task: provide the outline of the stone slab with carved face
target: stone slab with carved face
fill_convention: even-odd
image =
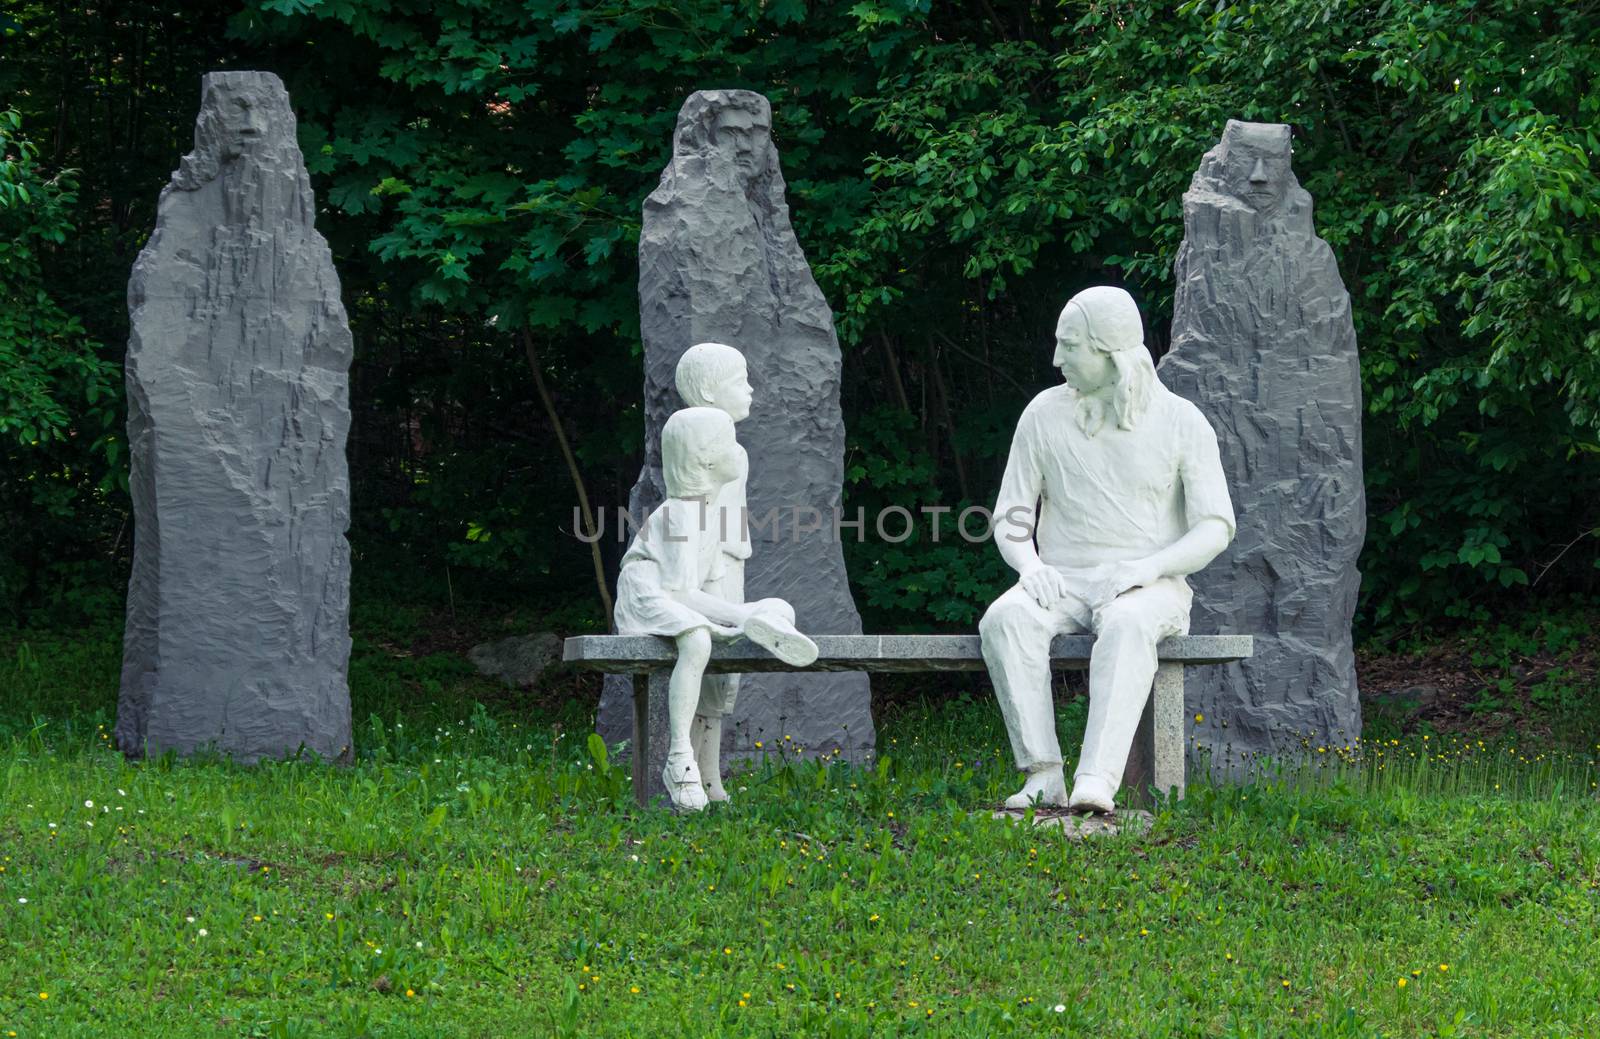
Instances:
[[[131,496],[135,521],[116,740],[127,754],[214,749],[244,763],[308,750],[330,759],[350,755],[350,709],[347,682],[349,589],[348,376],[352,344],[329,247],[313,225],[314,202],[284,85],[271,73],[236,71],[206,75],[191,149],[160,196],[155,230],[135,263],[129,285],[130,336],[127,354]]]
[[[1361,579],[1356,565],[1367,527],[1362,462],[1360,362],[1348,298],[1333,252],[1314,230],[1312,200],[1293,174],[1290,126],[1229,121],[1216,145],[1204,155],[1184,199],[1185,237],[1177,257],[1172,346],[1159,368],[1164,383],[1199,407],[1217,432],[1223,466],[1241,511],[1238,535],[1221,560],[1194,579],[1196,633],[1251,633],[1258,637],[1252,659],[1187,675],[1188,715],[1205,719],[1191,728],[1189,745],[1205,748],[1214,769],[1248,774],[1263,756],[1296,753],[1302,745],[1350,744],[1359,736],[1361,722],[1350,630]]]

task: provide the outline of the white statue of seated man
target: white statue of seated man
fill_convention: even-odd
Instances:
[[[995,510],[995,540],[1005,560],[1021,580],[991,605],[979,625],[985,659],[1025,785],[1005,803],[1013,809],[1037,804],[1111,813],[1136,729],[1153,685],[1159,640],[1188,631],[1192,594],[1184,578],[1216,558],[1234,536],[1235,521],[1214,433],[1198,409],[1161,385],[1145,347],[1138,308],[1127,291],[1101,285],[1084,290],[1067,303],[1058,320],[1054,361],[1066,383],[1035,396],[1018,422]],[[1095,633],[1089,674],[1090,709],[1072,794],[1067,796],[1051,695],[1049,648],[1055,634]]]

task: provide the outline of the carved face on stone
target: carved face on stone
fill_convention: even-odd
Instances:
[[[678,158],[703,156],[713,170],[730,170],[737,180],[747,185],[777,171],[776,154],[771,135],[771,111],[766,99],[757,93],[741,90],[696,91],[685,103],[679,114],[674,149]]]
[[[742,107],[729,106],[718,112],[712,127],[711,142],[735,167],[743,177],[753,177],[765,164],[765,152],[771,145],[770,127],[755,114]]]
[[[1229,121],[1222,139],[1222,181],[1228,192],[1260,213],[1273,213],[1280,207],[1293,180],[1289,128],[1281,124],[1264,124]]]
[[[194,150],[186,156],[173,183],[184,190],[194,190],[246,155],[260,162],[284,161],[279,153],[295,147],[295,122],[286,91],[278,77],[270,73],[251,71],[227,71],[205,75],[202,102],[196,125]],[[300,162],[296,151],[294,161]]]
[[[253,92],[245,91],[236,92],[231,90],[223,93],[219,100],[219,115],[222,132],[221,148],[224,159],[231,160],[240,157],[249,147],[263,138],[268,128],[266,112],[260,98],[251,96]]]

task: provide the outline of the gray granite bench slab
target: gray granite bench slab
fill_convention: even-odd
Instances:
[[[749,641],[715,645],[708,671],[720,673],[774,671],[857,671],[880,672],[975,671],[984,669],[979,635],[821,635],[812,637],[819,649],[818,661],[802,670],[791,667]],[[647,673],[672,666],[677,656],[673,640],[653,635],[621,636],[608,635],[567,637],[564,644],[564,661],[589,669],[611,673]],[[1221,663],[1252,656],[1252,636],[1176,636],[1163,641],[1157,650],[1162,661],[1179,664]],[[1087,668],[1095,637],[1087,635],[1056,636],[1051,647],[1052,665],[1062,670]]]
[[[1218,636],[1170,637],[1158,646],[1160,665],[1128,763],[1123,784],[1141,798],[1148,788],[1182,797],[1184,790],[1184,667],[1245,659],[1253,654],[1252,636]],[[892,673],[984,670],[980,639],[977,635],[813,635],[820,652],[815,664],[795,669],[749,641],[715,645],[707,671],[722,673],[774,671],[858,671]],[[650,741],[649,733],[666,731],[666,679],[677,657],[673,641],[660,636],[575,636],[564,641],[564,661],[589,670],[635,675],[633,761],[633,780],[636,799],[642,804],[662,789],[659,774],[665,758],[664,740]],[[1051,663],[1055,670],[1087,669],[1095,637],[1087,635],[1063,635],[1051,642]]]

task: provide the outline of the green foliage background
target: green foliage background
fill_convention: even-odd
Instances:
[[[402,586],[464,581],[523,597],[593,601],[582,545],[570,538],[574,493],[538,400],[519,330],[527,328],[596,502],[624,503],[638,463],[640,382],[635,253],[640,207],[666,159],[677,105],[696,87],[749,87],[770,96],[797,230],[837,316],[846,354],[847,506],[988,503],[1020,407],[1046,384],[1053,313],[1073,290],[1099,281],[1126,284],[1144,304],[1153,349],[1164,350],[1184,187],[1228,117],[1292,123],[1297,167],[1351,291],[1363,355],[1371,526],[1361,623],[1369,631],[1517,608],[1532,592],[1596,592],[1600,481],[1600,186],[1596,169],[1600,20],[1595,3],[1192,3],[666,0],[252,0],[241,5],[20,3],[3,27],[0,104],[21,114],[6,140],[8,183],[57,185],[21,198],[0,192],[0,219],[56,230],[23,237],[37,261],[6,259],[4,288],[31,316],[0,328],[0,355],[36,358],[0,376],[12,422],[0,464],[0,509],[23,536],[0,543],[1,596],[15,613],[70,612],[98,590],[115,597],[127,550],[116,396],[101,393],[127,333],[120,291],[167,174],[187,147],[201,72],[223,67],[269,68],[286,79],[356,332],[354,471],[358,568]],[[939,542],[849,544],[852,575],[869,627],[968,625],[1005,575],[996,558],[953,539],[953,512]],[[35,504],[43,486],[61,488],[52,508]],[[59,171],[79,169],[76,195]]]

